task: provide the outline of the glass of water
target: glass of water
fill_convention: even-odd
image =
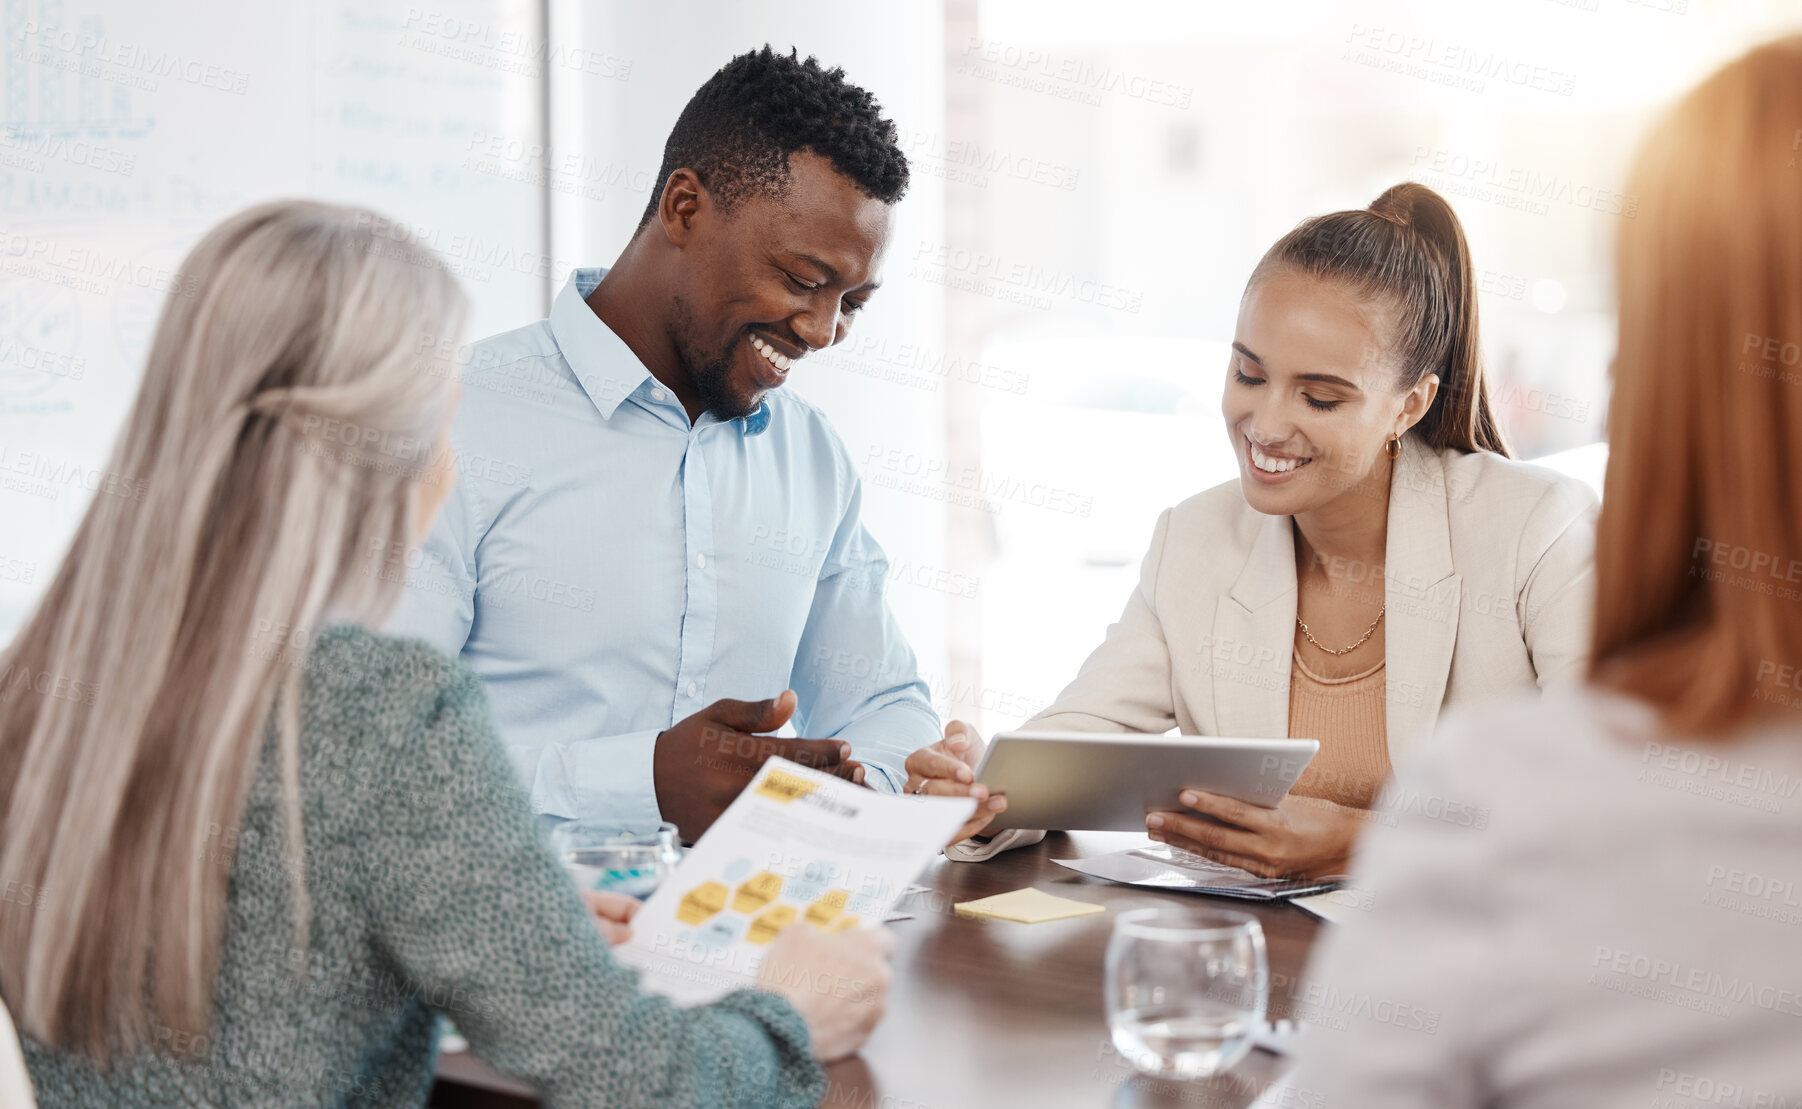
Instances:
[[[647,898],[680,861],[681,855],[676,825],[667,822],[636,827],[567,821],[549,830],[552,849],[580,889],[618,892],[641,899]]]
[[[1222,910],[1158,907],[1125,912],[1116,919],[1106,955],[1105,1004],[1113,1045],[1141,1072],[1165,1078],[1190,1079],[1207,1077],[1227,1070],[1247,1054],[1266,1016],[1270,978],[1264,936],[1258,920],[1249,914]]]

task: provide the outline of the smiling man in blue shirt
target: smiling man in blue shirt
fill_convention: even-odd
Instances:
[[[822,767],[875,788],[975,794],[983,811],[1002,801],[967,783],[972,744],[959,734],[944,740],[911,651],[883,600],[887,559],[861,523],[861,485],[847,450],[819,409],[780,387],[807,354],[839,342],[877,287],[895,204],[907,186],[907,162],[872,96],[815,63],[765,49],[733,59],[693,96],[667,141],[659,192],[613,268],[576,270],[544,321],[478,343],[463,370],[464,400],[452,436],[464,470],[422,552],[407,559],[407,591],[387,630],[417,636],[464,660],[483,678],[497,723],[539,812],[620,823],[675,822],[685,839],[697,838],[772,753]],[[801,739],[761,735],[791,724]]]

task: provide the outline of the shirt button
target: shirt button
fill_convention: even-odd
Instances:
[[[690,681],[686,688],[686,693],[688,697],[692,698],[696,696],[698,692],[698,687],[696,683]]]
[[[706,559],[704,554],[697,553],[695,560],[697,568],[705,568],[706,563]]]
[[[666,398],[665,392],[659,388],[654,388],[651,392],[651,396],[653,400],[661,402]]]

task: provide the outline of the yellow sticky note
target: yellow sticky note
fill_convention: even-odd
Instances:
[[[1010,920],[1025,923],[1037,923],[1105,912],[1105,907],[1098,904],[1059,897],[1034,888],[1027,888],[954,905],[955,912],[961,916]]]

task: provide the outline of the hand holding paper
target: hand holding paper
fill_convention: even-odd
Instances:
[[[910,883],[975,808],[971,798],[912,797],[878,793],[780,758],[771,758],[633,919],[633,939],[616,953],[645,970],[644,987],[688,1004],[708,1001],[759,982],[760,966],[784,930],[804,924],[835,933],[880,923]]]
[[[827,933],[805,921],[780,933],[761,964],[756,980],[758,987],[785,997],[807,1023],[815,1056],[828,1063],[857,1052],[882,1015],[892,974],[887,962],[894,949],[893,933],[881,928],[857,928]]]

